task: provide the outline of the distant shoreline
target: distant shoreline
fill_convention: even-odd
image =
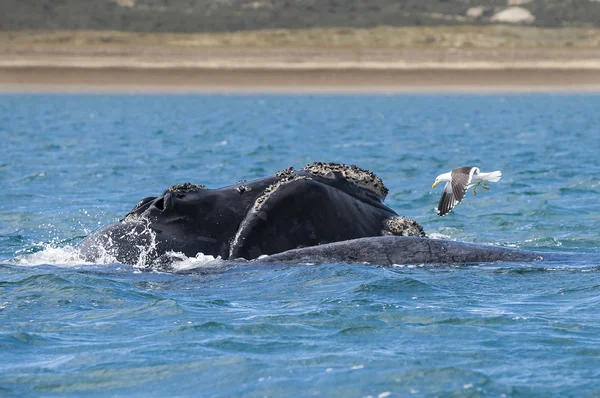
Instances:
[[[0,32],[0,92],[329,92],[481,92],[492,91],[537,92],[567,91],[600,92],[600,29],[549,29],[518,27],[468,27],[406,28],[274,30],[217,34],[140,34],[120,32],[74,31],[40,32]]]
[[[68,67],[0,67],[0,92],[24,92],[141,93],[204,93],[217,92],[224,93],[279,92],[334,93],[371,92],[375,93],[432,92],[600,92],[600,69],[535,69],[531,68],[487,69],[452,68],[388,69],[352,68],[337,69],[325,68],[302,69],[290,67],[277,69],[247,68],[142,68],[120,67],[96,68]]]

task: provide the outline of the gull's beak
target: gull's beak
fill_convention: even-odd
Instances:
[[[435,188],[438,184],[437,180],[436,182],[433,183],[432,188]]]

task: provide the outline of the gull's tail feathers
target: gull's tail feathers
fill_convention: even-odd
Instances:
[[[494,172],[484,173],[479,173],[479,177],[484,181],[497,182],[501,179],[502,173],[501,171],[492,171]]]

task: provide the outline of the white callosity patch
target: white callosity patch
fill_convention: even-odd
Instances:
[[[133,213],[129,213],[123,220],[125,222],[143,222],[148,220],[144,214],[141,215]]]
[[[256,199],[252,208],[252,211],[259,212],[269,197],[271,196],[279,189],[283,186],[292,182],[302,180],[310,180],[310,178],[305,176],[297,176],[291,172],[292,173],[282,174],[278,173],[277,176],[281,178],[276,182],[267,187],[261,195]]]
[[[206,186],[199,184],[194,184],[187,182],[187,183],[175,185],[168,188],[163,194],[170,192],[178,193],[179,192],[194,192],[206,189]]]
[[[348,166],[344,164],[328,163],[316,162],[304,167],[303,170],[316,175],[331,179],[335,178],[336,173],[340,174],[349,182],[361,188],[371,191],[380,197],[382,201],[385,199],[389,191],[382,181],[378,176],[371,172],[353,165]]]
[[[288,179],[288,180],[294,176],[295,174],[295,170],[293,167],[289,167],[289,168],[282,170],[276,173],[276,177],[280,178],[281,179]]]
[[[384,228],[381,232],[382,235],[409,236],[415,236],[424,237],[426,236],[422,226],[415,221],[406,217],[400,216],[396,216],[398,217],[393,217],[384,221]]]

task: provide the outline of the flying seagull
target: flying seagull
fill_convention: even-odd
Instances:
[[[462,201],[468,189],[473,187],[473,194],[476,195],[476,188],[481,185],[485,190],[490,188],[484,184],[485,181],[496,182],[500,180],[502,174],[501,171],[497,171],[486,173],[482,173],[478,167],[461,167],[453,169],[449,172],[439,175],[432,186],[434,189],[440,182],[446,182],[440,201],[436,210],[439,216],[443,216],[450,212],[454,207]]]

